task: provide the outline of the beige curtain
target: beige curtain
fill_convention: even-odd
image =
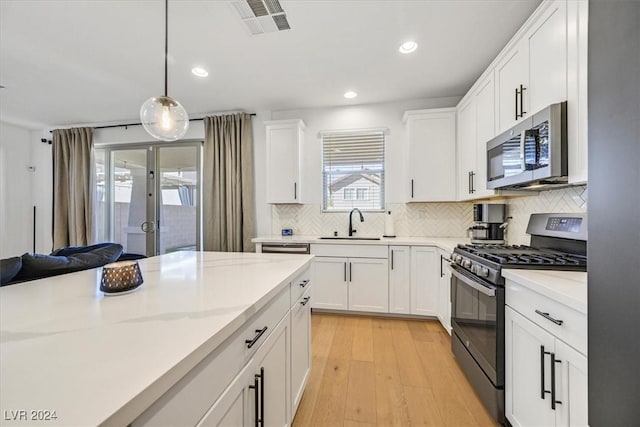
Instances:
[[[204,118],[205,130],[203,170],[203,227],[204,251],[249,252],[255,250],[251,240],[254,236],[253,140],[250,114],[244,113],[229,115],[208,117]]]
[[[53,206],[53,249],[68,246],[81,246],[93,243],[93,191],[94,177],[93,170],[94,166],[93,157],[93,128],[74,128],[70,129],[58,129],[53,131],[53,179],[54,183]]]

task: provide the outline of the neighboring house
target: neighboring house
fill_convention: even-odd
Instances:
[[[329,189],[328,193],[327,208],[333,210],[347,210],[355,207],[373,209],[381,209],[382,207],[378,206],[380,198],[380,176],[376,174],[358,173],[352,173],[343,176],[327,186]]]

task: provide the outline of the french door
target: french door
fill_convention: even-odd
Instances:
[[[181,142],[174,144],[118,145],[102,147],[96,150],[97,192],[97,225],[98,239],[102,241],[112,241],[123,245],[125,252],[152,256],[182,250],[201,250],[201,203],[200,198],[201,166],[201,142]]]

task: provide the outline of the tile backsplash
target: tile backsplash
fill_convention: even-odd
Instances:
[[[456,202],[454,203],[423,203],[391,204],[387,207],[392,213],[396,236],[457,237],[465,238],[467,228],[473,224],[472,208],[473,202]],[[528,196],[495,199],[490,202],[508,203],[509,224],[507,238],[509,244],[529,244],[529,236],[525,233],[530,213],[557,212],[585,212],[588,194],[586,186],[577,186],[562,189],[545,191]],[[323,213],[319,204],[306,204],[304,205],[273,205],[271,210],[272,218],[272,234],[279,235],[282,228],[292,228],[296,235],[331,235],[336,231],[341,235],[346,235],[348,228],[348,213]],[[354,227],[360,236],[378,236],[383,234],[385,214],[381,212],[364,212],[365,222],[361,223],[354,214]]]

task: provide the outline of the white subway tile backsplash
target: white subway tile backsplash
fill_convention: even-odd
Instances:
[[[465,238],[467,228],[473,224],[472,208],[473,202],[458,202],[456,203],[423,203],[391,204],[387,207],[392,213],[396,234],[402,236],[457,237]],[[561,212],[586,212],[588,192],[585,185],[541,192],[534,195],[492,200],[492,202],[508,203],[509,226],[507,232],[507,239],[509,244],[529,244],[529,236],[525,233],[530,213]],[[341,235],[346,235],[348,230],[348,213],[323,213],[319,204],[307,204],[303,205],[273,205],[271,210],[272,220],[272,234],[279,235],[282,228],[292,228],[296,235],[331,235],[336,231]],[[364,212],[365,222],[361,223],[356,215],[353,216],[354,226],[360,236],[381,236],[384,231],[384,212]]]

